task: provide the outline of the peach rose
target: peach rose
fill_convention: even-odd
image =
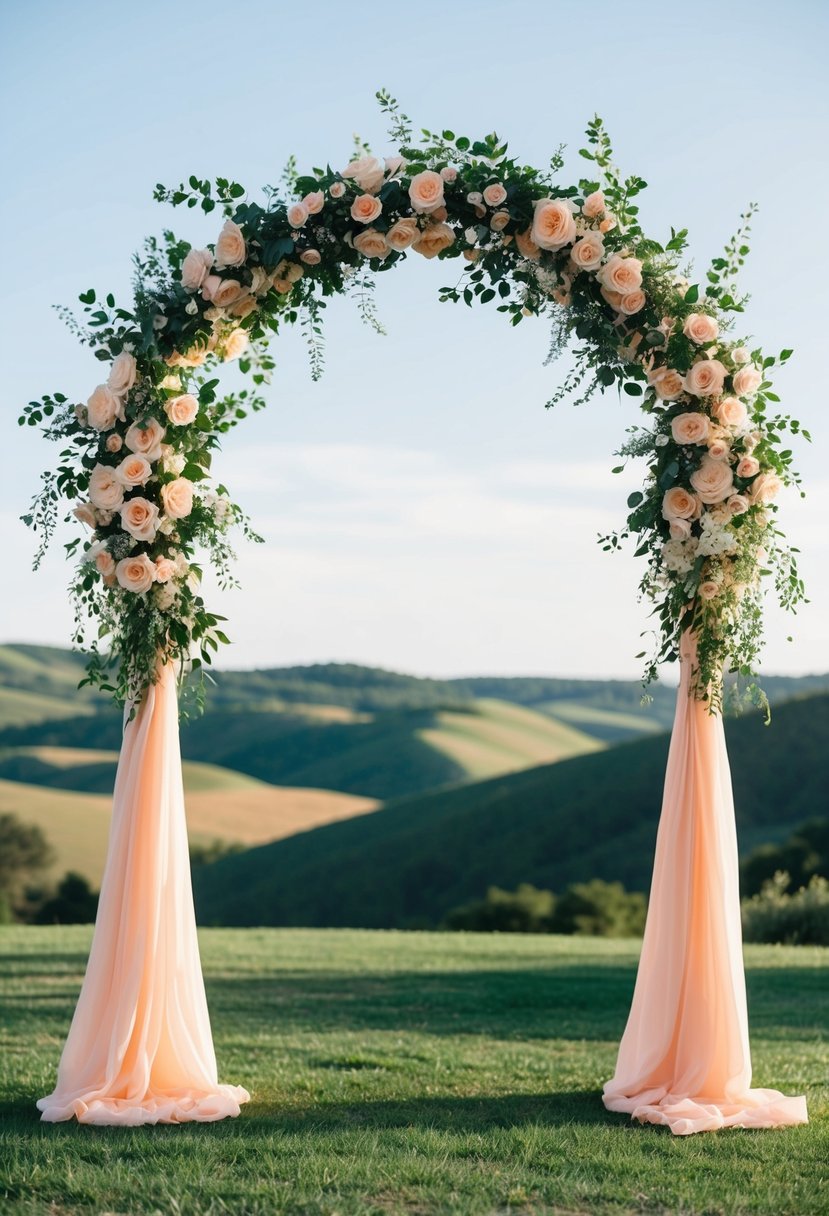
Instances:
[[[734,393],[739,397],[751,395],[758,389],[763,380],[763,373],[754,366],[744,366],[734,375],[733,384]]]
[[[712,459],[724,460],[729,459],[731,450],[730,446],[726,440],[718,437],[719,438],[710,439],[708,445],[708,452]]]
[[[72,512],[73,516],[81,523],[91,528],[95,528],[97,523],[95,514],[90,503],[84,502],[75,507]]]
[[[248,347],[249,343],[249,338],[248,334],[244,329],[236,328],[230,332],[224,340],[222,355],[224,361],[231,361],[240,357]]]
[[[373,228],[368,228],[354,237],[353,244],[355,249],[366,257],[371,258],[384,258],[388,252],[388,246],[385,235]]]
[[[324,195],[322,191],[314,191],[306,194],[301,201],[304,203],[308,211],[309,215],[319,214],[323,209],[324,205]]]
[[[691,525],[688,519],[676,517],[669,520],[669,531],[671,539],[676,540],[686,540],[690,538],[691,534]]]
[[[412,178],[409,188],[409,196],[413,207],[416,212],[423,214],[429,214],[444,205],[444,182],[439,173],[429,170],[423,170]]]
[[[739,431],[747,425],[748,415],[745,404],[736,397],[726,397],[717,402],[713,408],[714,415],[723,426]]]
[[[504,186],[500,183],[495,182],[485,187],[483,191],[483,201],[490,207],[495,208],[500,206],[507,198],[507,192]]]
[[[125,437],[125,442],[128,449],[133,452],[144,456],[152,463],[156,462],[161,456],[161,444],[165,435],[165,428],[154,418],[145,418],[133,424],[128,428]]]
[[[116,433],[108,435],[105,446],[107,451],[111,453],[116,453],[122,449],[123,441],[120,435]]]
[[[440,175],[445,183],[452,184],[457,180],[458,172],[456,168],[452,166],[444,166],[440,171]]]
[[[155,581],[158,583],[166,583],[176,576],[177,570],[176,562],[167,557],[158,557],[155,562]]]
[[[570,256],[575,266],[580,270],[596,270],[600,266],[604,251],[604,244],[600,234],[588,232],[575,242],[570,252]]]
[[[229,316],[238,319],[242,319],[248,316],[255,310],[257,306],[255,298],[249,294],[245,294],[238,299],[229,306],[226,311]]]
[[[715,319],[704,313],[692,313],[684,320],[683,329],[684,335],[697,345],[705,345],[714,342],[719,334],[719,327]]]
[[[641,289],[642,281],[642,264],[639,259],[632,257],[624,257],[617,253],[612,255],[602,267],[597,276],[599,282],[609,290],[618,292],[622,295],[630,294]]]
[[[749,509],[750,503],[749,498],[742,494],[733,494],[727,501],[727,507],[732,515],[742,514]]]
[[[109,386],[101,384],[97,386],[87,402],[87,414],[89,425],[99,431],[108,431],[114,426],[116,418],[124,418],[122,402]]]
[[[673,419],[671,425],[672,436],[677,444],[684,445],[700,445],[705,443],[708,437],[710,426],[708,417],[702,413],[694,412],[687,412],[676,415]]]
[[[451,246],[455,240],[455,235],[451,227],[444,223],[431,223],[423,230],[413,244],[413,248],[425,257],[430,259]]]
[[[115,475],[125,489],[132,489],[146,484],[152,473],[150,463],[142,455],[132,455],[125,458],[116,468]]]
[[[344,183],[336,180],[329,188],[329,195],[334,199],[339,199],[343,197],[346,191],[346,187]]]
[[[382,214],[382,204],[378,198],[370,194],[366,193],[357,196],[353,201],[350,211],[352,218],[358,222],[367,225],[372,223]]]
[[[406,166],[406,160],[401,156],[395,156],[391,157],[386,157],[384,162],[386,174],[390,179],[400,175]]]
[[[170,422],[177,426],[190,425],[195,419],[198,413],[199,405],[197,398],[191,394],[183,394],[167,401],[165,405],[165,411]]]
[[[319,250],[312,248],[308,248],[301,253],[300,256],[301,261],[306,265],[313,266],[319,265],[322,259]]]
[[[137,368],[136,360],[132,354],[126,351],[121,351],[114,360],[108,377],[107,385],[117,396],[125,396],[134,385],[136,380]]]
[[[717,597],[720,593],[720,587],[718,583],[712,580],[706,580],[699,585],[699,592],[702,598],[709,601]]]
[[[95,556],[94,563],[97,570],[106,580],[111,579],[115,572],[115,562],[111,554],[107,550],[103,550]]]
[[[236,267],[241,266],[246,260],[246,245],[241,228],[232,219],[226,219],[217,241],[215,249],[215,263],[217,268]]]
[[[91,472],[89,482],[89,497],[94,507],[106,511],[112,511],[118,508],[123,501],[124,492],[122,484],[117,477],[114,469],[108,466],[97,464]]]
[[[306,223],[309,217],[309,212],[307,206],[302,202],[296,202],[287,207],[287,220],[290,226],[294,229],[299,229]]]
[[[585,217],[590,218],[596,218],[603,213],[605,205],[604,195],[601,191],[597,191],[590,194],[586,197],[582,206],[582,212]]]
[[[539,247],[532,238],[532,229],[531,227],[515,235],[516,244],[522,257],[531,261],[539,261],[541,251]]]
[[[396,251],[401,251],[411,246],[417,238],[419,230],[417,220],[413,217],[402,218],[395,222],[386,234],[386,241],[391,248]]]
[[[235,303],[248,294],[246,290],[239,281],[232,279],[220,280],[213,290],[212,303],[218,308],[225,308]]]
[[[662,515],[666,520],[671,521],[678,519],[689,520],[695,518],[699,509],[699,502],[696,496],[681,486],[673,486],[664,494],[662,504]]]
[[[761,473],[751,484],[749,495],[752,507],[758,502],[770,502],[775,499],[783,488],[783,483],[776,473]]]
[[[762,441],[763,437],[762,433],[758,431],[754,431],[744,436],[742,441],[745,452],[749,454],[753,452]]]
[[[473,248],[467,248],[462,251],[462,257],[469,262],[474,263],[478,261],[480,256],[480,250]]]
[[[162,486],[161,491],[162,502],[166,515],[174,520],[184,518],[190,514],[193,504],[193,483],[187,479],[180,477]]]
[[[736,346],[731,353],[733,361],[737,364],[740,365],[750,362],[751,355],[748,349],[744,346]]]
[[[201,288],[213,265],[213,256],[209,249],[196,250],[192,248],[187,254],[182,264],[181,277],[182,286],[189,291],[194,292]]]
[[[756,457],[749,455],[741,457],[736,467],[737,476],[744,479],[755,477],[760,472],[760,463]]]
[[[500,232],[504,230],[510,220],[509,212],[502,210],[494,213],[490,221],[490,229],[496,232]]]
[[[146,553],[129,557],[118,562],[115,571],[118,582],[124,590],[137,594],[142,594],[150,590],[155,576],[155,566]]]
[[[706,359],[695,362],[685,377],[685,389],[694,396],[703,397],[718,396],[722,391],[726,370],[724,366],[720,361],[713,359]]]
[[[540,249],[549,250],[557,250],[574,241],[576,236],[576,226],[572,210],[566,200],[539,199],[534,203],[535,209],[531,231],[531,238]]]
[[[385,166],[378,158],[366,155],[352,161],[342,172],[341,176],[348,180],[353,180],[360,190],[367,193],[375,194],[383,183],[385,175]]]
[[[603,234],[613,230],[616,226],[616,220],[611,216],[605,217],[607,218],[602,219],[599,225],[599,231]]]
[[[730,465],[705,455],[699,467],[691,475],[690,480],[701,501],[706,504],[716,504],[728,498],[733,491],[733,474]]]
[[[151,542],[155,537],[158,529],[159,517],[159,510],[157,506],[143,497],[135,497],[126,502],[120,509],[122,528],[140,542]]]
[[[647,303],[647,299],[643,291],[639,290],[622,295],[619,304],[619,310],[623,315],[630,316],[634,315],[642,310]]]
[[[684,390],[684,380],[676,370],[665,367],[652,368],[648,375],[648,380],[659,398],[666,401],[676,400]]]

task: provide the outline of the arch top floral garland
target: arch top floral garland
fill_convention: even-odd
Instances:
[[[223,584],[233,582],[228,531],[235,523],[256,540],[247,518],[211,474],[212,456],[228,429],[266,404],[261,392],[274,366],[267,343],[284,325],[299,322],[306,332],[315,376],[321,368],[321,314],[328,297],[352,291],[371,324],[373,277],[413,255],[466,262],[460,282],[439,292],[443,302],[494,303],[512,324],[546,312],[553,320],[552,354],[574,344],[575,367],[549,402],[614,386],[640,402],[646,422],[631,428],[619,455],[646,459],[644,489],[630,496],[626,528],[601,540],[611,550],[632,535],[647,563],[639,590],[654,605],[656,644],[645,671],[650,680],[660,662],[677,658],[681,630],[692,625],[699,639],[695,695],[719,705],[724,670],[754,673],[762,639],[761,580],[771,573],[781,602],[793,610],[805,594],[792,554],[776,524],[776,497],[783,484],[797,484],[785,433],[808,435],[794,418],[772,414],[771,369],[792,353],[770,356],[731,332],[743,306],[734,282],[746,255],[751,214],[699,285],[680,272],[687,231],[674,232],[664,245],[644,236],[635,199],[646,183],[618,173],[602,122],[590,122],[584,156],[592,173],[569,188],[555,182],[564,160],[557,151],[547,172],[520,165],[495,135],[474,142],[448,131],[414,137],[409,120],[386,93],[378,93],[398,152],[381,160],[362,144],[347,167],[299,176],[291,161],[282,182],[292,201],[268,187],[263,203],[251,201],[239,183],[191,179],[177,189],[156,188],[157,200],[224,214],[215,246],[196,250],[167,231],[136,257],[135,298],[129,309],[85,291],[83,323],[61,310],[76,334],[107,366],[107,377],[81,405],[56,392],[29,403],[20,419],[65,445],[24,520],[42,535],[37,565],[65,503],[89,532],[65,546],[79,561],[71,584],[76,612],[75,644],[90,650],[88,681],[133,700],[154,677],[159,657],[205,663],[227,638],[201,596],[199,551],[205,549]],[[230,359],[251,376],[252,386],[221,396],[215,368]]]

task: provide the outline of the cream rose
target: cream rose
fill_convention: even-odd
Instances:
[[[227,219],[222,228],[215,246],[215,263],[217,268],[234,267],[241,266],[246,260],[246,247],[244,237],[241,229],[232,219]]]
[[[301,202],[296,202],[287,207],[287,220],[290,226],[294,229],[300,229],[307,221],[310,214],[306,205]]]
[[[324,193],[321,191],[314,191],[306,194],[301,201],[304,203],[308,211],[309,215],[319,214],[323,209],[324,205]]]
[[[122,528],[139,541],[148,543],[154,540],[158,529],[159,517],[159,510],[157,506],[142,497],[135,497],[126,502],[120,509]]]
[[[155,562],[155,581],[159,583],[166,583],[176,576],[177,570],[176,562],[167,557],[158,557]]]
[[[343,197],[346,191],[346,187],[344,183],[340,181],[335,181],[329,188],[329,196],[334,199],[339,199]]]
[[[640,260],[634,257],[625,257],[615,252],[602,267],[597,276],[599,282],[609,290],[618,292],[622,295],[630,294],[641,289],[642,281],[642,264]]]
[[[222,355],[224,361],[231,361],[240,357],[248,347],[249,343],[248,331],[238,328],[231,331],[224,340],[223,344]]]
[[[713,359],[705,359],[694,363],[685,378],[685,389],[694,396],[703,397],[718,396],[722,391],[726,370],[724,366],[720,361]]]
[[[121,484],[127,489],[133,489],[139,486],[144,486],[152,474],[151,466],[144,456],[134,454],[125,458],[116,468],[115,475]]]
[[[692,313],[685,320],[683,326],[683,334],[697,345],[706,345],[715,341],[719,334],[719,327],[715,319],[704,313]]]
[[[180,477],[162,486],[161,491],[162,502],[166,515],[173,519],[184,518],[190,514],[193,504],[193,484],[188,479]]]
[[[101,384],[97,386],[87,402],[87,414],[89,425],[99,431],[111,430],[115,423],[116,418],[123,418],[123,406],[121,400],[108,385]]]
[[[750,351],[744,346],[737,346],[731,352],[733,361],[737,364],[740,365],[750,362],[751,357]]]
[[[717,437],[709,440],[708,445],[708,452],[712,459],[724,460],[729,459],[731,450],[729,444],[725,439]]]
[[[749,491],[749,496],[753,507],[758,502],[770,502],[775,499],[783,488],[783,483],[776,473],[761,473],[751,484]]]
[[[423,230],[413,244],[413,248],[425,257],[431,259],[452,245],[456,239],[451,227],[444,223],[431,223]]]
[[[734,374],[733,383],[734,393],[739,397],[752,395],[759,387],[763,379],[762,371],[753,366],[744,366]]]
[[[596,191],[588,195],[585,199],[582,208],[583,215],[588,218],[597,218],[604,212],[605,204],[604,194],[600,191]]]
[[[671,422],[672,435],[676,443],[682,445],[700,445],[705,443],[709,434],[710,424],[707,416],[697,412],[687,412],[676,415]]]
[[[123,501],[124,493],[123,486],[117,477],[114,469],[108,466],[97,464],[91,472],[89,482],[89,497],[94,507],[104,511],[112,511],[118,508]]]
[[[401,174],[406,166],[406,161],[402,156],[386,157],[384,162],[386,173],[389,178],[393,178]],[[444,180],[450,180],[445,177]]]
[[[733,490],[733,474],[730,465],[705,455],[699,467],[691,475],[690,480],[701,501],[706,504],[716,504],[729,497]]]
[[[161,444],[165,436],[165,428],[154,418],[145,418],[133,424],[128,428],[125,437],[125,444],[130,451],[145,456],[147,460],[154,464],[161,456]]]
[[[111,554],[106,550],[102,550],[95,555],[94,562],[95,566],[98,572],[103,576],[105,580],[111,579],[115,572],[115,562]]]
[[[745,404],[736,397],[726,397],[717,402],[713,408],[713,414],[722,425],[736,431],[742,430],[747,425],[748,415]]]
[[[350,162],[342,172],[341,176],[348,180],[353,180],[360,190],[367,193],[374,194],[378,191],[383,183],[385,175],[385,166],[378,158],[367,155]]]
[[[760,470],[760,463],[754,456],[746,455],[741,458],[736,467],[737,476],[744,479],[750,478],[756,476]]]
[[[669,522],[669,531],[671,539],[676,540],[686,540],[690,538],[691,534],[691,525],[688,519],[677,517],[672,517]]]
[[[553,200],[548,198],[536,201],[533,221],[531,229],[531,239],[542,250],[559,250],[576,239],[576,227],[573,213],[568,203],[563,200]]]
[[[118,562],[115,571],[118,582],[124,590],[137,594],[147,593],[152,586],[155,576],[155,566],[146,553],[135,556],[128,557]]]
[[[382,214],[382,204],[378,198],[370,194],[366,193],[357,196],[353,201],[350,211],[352,218],[358,222],[367,225],[372,223]]]
[[[314,248],[308,248],[301,253],[300,256],[301,261],[306,265],[313,266],[319,265],[322,259],[319,251]]]
[[[413,207],[416,212],[423,214],[428,214],[443,206],[444,202],[444,182],[440,175],[432,170],[423,170],[412,178],[409,189],[409,196]]]
[[[673,486],[664,494],[662,504],[662,516],[669,521],[680,519],[688,520],[695,518],[699,510],[699,501],[696,496],[681,486]]]
[[[95,528],[97,523],[95,514],[90,503],[84,502],[75,507],[72,512],[73,516],[81,523],[91,528]]]
[[[190,425],[195,419],[198,413],[199,405],[197,398],[191,394],[187,393],[168,400],[165,405],[165,411],[170,422],[177,426]]]
[[[492,231],[499,232],[503,231],[506,227],[510,220],[509,212],[502,210],[495,212],[491,218],[490,223],[490,227]]]
[[[452,166],[444,166],[440,171],[440,175],[446,184],[452,184],[457,180],[458,172],[456,168]]]
[[[699,592],[702,598],[709,601],[717,597],[720,593],[720,587],[718,583],[712,580],[706,580],[699,585]]]
[[[486,186],[483,191],[483,201],[490,207],[495,208],[500,206],[507,198],[507,192],[503,184],[495,182]]]
[[[570,252],[570,256],[575,266],[580,270],[596,270],[601,265],[601,261],[604,254],[604,246],[601,234],[589,232],[575,242]]]
[[[391,248],[396,251],[401,251],[411,246],[417,238],[419,230],[417,220],[413,217],[398,219],[386,234],[386,240]]]
[[[368,228],[354,237],[353,244],[355,249],[366,257],[371,258],[384,258],[388,252],[388,246],[385,235],[372,228]]]
[[[623,315],[632,316],[639,312],[645,307],[647,301],[644,291],[638,290],[621,296],[619,304],[619,310]]]
[[[747,496],[740,494],[733,494],[727,501],[727,506],[732,516],[741,514],[748,510],[751,504]]]
[[[187,254],[182,264],[181,277],[182,286],[188,291],[195,292],[201,288],[213,265],[213,256],[209,249],[196,250],[192,248]]]
[[[121,351],[114,360],[107,381],[107,385],[117,396],[124,396],[135,384],[137,372],[136,360],[132,354],[126,351]]]
[[[107,451],[111,453],[116,453],[122,449],[123,441],[120,435],[116,433],[108,435],[105,446]]]

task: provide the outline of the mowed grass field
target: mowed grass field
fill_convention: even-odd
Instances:
[[[805,1216],[829,1211],[829,1049],[827,1041],[826,949],[758,947],[746,950],[756,1083],[808,1094],[812,1125],[779,1131],[727,1131],[684,1139],[603,1111],[598,1091],[612,1069],[632,990],[639,943],[570,938],[305,930],[212,930],[202,933],[202,952],[222,1080],[244,1084],[254,1096],[240,1119],[212,1125],[119,1129],[39,1124],[34,1099],[50,1090],[85,964],[89,928],[0,928],[0,1089],[0,1211],[63,1216],[74,1213],[307,1214],[326,1216],[569,1214],[681,1213],[685,1216]]]

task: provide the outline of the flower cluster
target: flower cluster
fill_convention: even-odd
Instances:
[[[553,315],[554,351],[575,337],[577,366],[553,400],[587,380],[587,392],[615,385],[640,401],[654,425],[635,433],[624,453],[648,458],[646,490],[631,497],[628,527],[650,559],[642,590],[656,601],[661,630],[655,661],[676,657],[681,629],[692,625],[699,637],[698,695],[716,700],[724,667],[752,668],[758,647],[758,575],[776,557],[789,605],[803,593],[772,520],[780,485],[792,481],[791,452],[779,448],[783,429],[799,430],[793,419],[766,418],[772,360],[725,335],[728,313],[742,311],[730,285],[746,251],[744,229],[712,268],[704,294],[677,270],[686,233],[673,233],[665,247],[643,236],[634,199],[645,183],[618,175],[601,121],[591,122],[584,156],[598,168],[597,177],[563,189],[554,181],[562,160],[556,153],[547,174],[516,163],[495,135],[475,142],[447,131],[415,142],[407,119],[383,93],[400,151],[381,160],[362,145],[347,166],[300,177],[290,165],[285,179],[292,199],[270,188],[264,206],[248,199],[242,186],[224,179],[155,190],[158,200],[225,213],[214,246],[196,250],[167,232],[163,244],[151,240],[138,264],[134,307],[127,311],[82,294],[88,325],[76,330],[109,365],[109,375],[81,407],[59,394],[30,404],[21,421],[46,424],[47,435],[73,442],[36,501],[29,522],[49,534],[60,495],[74,501],[74,515],[92,530],[74,589],[83,612],[94,617],[120,667],[119,695],[135,697],[152,677],[158,656],[188,658],[197,642],[204,660],[224,637],[198,595],[197,546],[204,545],[226,576],[231,554],[224,537],[229,524],[245,520],[223,490],[204,492],[213,452],[225,430],[265,403],[258,392],[273,366],[266,344],[283,324],[305,325],[315,372],[320,362],[320,316],[327,297],[356,288],[365,316],[374,320],[366,297],[374,276],[412,255],[467,263],[458,286],[441,288],[442,301],[495,303],[513,324],[543,312]],[[228,359],[251,374],[255,387],[218,400],[212,369]],[[103,682],[103,666],[93,658],[91,678]]]

